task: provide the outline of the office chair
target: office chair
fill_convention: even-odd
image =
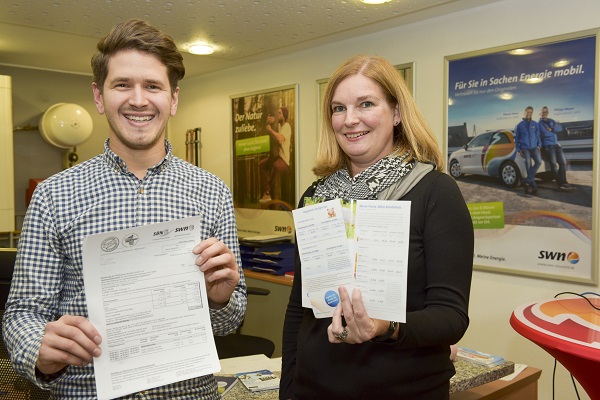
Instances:
[[[242,322],[235,332],[226,336],[214,336],[217,351],[220,359],[253,355],[259,354],[263,354],[270,358],[273,354],[275,349],[275,344],[269,339],[262,337],[242,334],[241,329],[244,322]],[[248,295],[260,295],[267,296],[270,292],[268,289],[249,287],[247,289]]]
[[[16,258],[16,248],[0,248],[0,310],[4,310],[6,301],[8,297],[14,266]]]
[[[16,374],[12,367],[7,350],[1,337],[0,338],[0,400],[46,400],[50,398],[50,392],[40,389],[28,380]],[[16,249],[12,248],[0,248],[0,333],[2,330],[2,321],[6,302],[10,288],[10,284],[12,277],[16,255]]]

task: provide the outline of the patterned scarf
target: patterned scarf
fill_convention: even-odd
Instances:
[[[348,199],[362,199],[373,200],[377,199],[377,194],[400,180],[414,168],[417,161],[403,162],[410,154],[410,150],[399,157],[395,157],[396,150],[389,155],[369,167],[352,178],[347,169],[340,169],[328,177],[318,182],[314,197],[326,199],[333,199],[337,198]]]

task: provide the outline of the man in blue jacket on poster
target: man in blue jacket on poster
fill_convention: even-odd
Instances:
[[[567,165],[567,161],[562,148],[558,140],[557,132],[562,131],[562,126],[554,120],[548,117],[549,113],[548,107],[544,106],[540,113],[541,118],[538,122],[540,132],[540,136],[542,144],[542,152],[549,162],[557,184],[560,190],[564,191],[568,191],[572,189],[570,185],[568,184],[566,175]]]
[[[527,177],[524,182],[524,188],[526,193],[537,194],[537,185],[535,181],[535,176],[542,162],[540,150],[541,146],[541,141],[538,123],[532,120],[533,111],[533,107],[527,106],[525,111],[523,120],[515,127],[514,135],[516,150],[521,156],[525,158],[525,162],[527,173]],[[533,159],[533,166],[531,162]]]

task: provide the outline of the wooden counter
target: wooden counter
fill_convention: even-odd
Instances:
[[[509,361],[494,368],[483,367],[464,361],[455,362],[456,374],[450,381],[450,400],[498,399],[507,400],[537,400],[537,381],[541,373],[539,369],[528,367],[511,381],[502,381],[497,379],[512,373],[514,369],[514,363]],[[216,375],[232,376],[236,372],[255,370],[264,369],[271,369],[276,375],[280,375],[280,359],[269,359],[262,355],[222,360],[223,372]],[[265,400],[278,400],[278,390],[273,390],[257,393],[251,393],[238,382],[223,398],[227,400],[244,400],[248,399]],[[236,368],[227,365],[236,365],[240,359],[243,363],[246,359],[254,361],[251,365],[246,365]]]
[[[458,360],[453,363],[456,371],[455,375],[450,380],[450,393],[455,393],[464,391],[474,387],[486,384],[513,373],[514,371],[514,363],[509,361],[493,367],[482,366],[468,361]]]
[[[460,392],[452,393],[450,397],[451,400],[534,400],[538,399],[538,388],[537,383],[541,375],[542,370],[532,367],[527,367],[511,381],[495,380],[489,383]]]

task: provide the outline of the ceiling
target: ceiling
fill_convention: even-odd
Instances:
[[[208,56],[197,56],[184,52],[186,76],[196,76],[320,45],[354,37],[490,3],[499,0],[395,0],[383,5],[366,5],[357,0],[81,0],[1,0],[0,5],[0,65],[34,68],[90,75],[90,59],[97,43],[116,23],[131,18],[141,18],[160,28],[172,36],[180,49],[185,52],[194,41],[204,41],[216,47],[216,52]]]

